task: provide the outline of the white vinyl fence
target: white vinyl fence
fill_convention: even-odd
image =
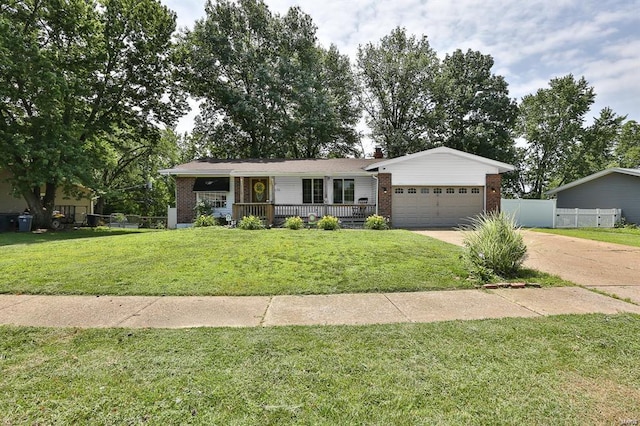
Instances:
[[[573,228],[590,227],[613,228],[616,222],[620,221],[621,217],[621,209],[577,209],[557,208],[556,213],[555,228]]]
[[[578,209],[556,208],[556,200],[505,199],[501,199],[501,205],[502,211],[513,217],[518,225],[524,227],[555,228],[571,228],[590,227],[613,228],[616,222],[619,222],[621,218],[621,209]]]
[[[502,211],[513,217],[519,226],[527,227],[548,228],[553,228],[554,224],[556,200],[542,200],[520,199],[501,199],[501,207]]]

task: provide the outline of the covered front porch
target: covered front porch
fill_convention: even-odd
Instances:
[[[350,177],[342,178],[331,177],[305,178],[298,176],[282,176],[278,177],[268,176],[235,177],[235,195],[232,207],[232,219],[237,222],[246,216],[252,215],[262,219],[265,225],[281,226],[288,217],[299,216],[307,223],[310,217],[319,219],[327,215],[338,217],[344,227],[360,227],[368,216],[376,213],[376,203],[372,202],[374,191],[373,182],[369,176],[357,178]]]

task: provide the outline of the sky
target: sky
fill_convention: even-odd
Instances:
[[[522,97],[547,86],[552,78],[573,74],[577,78],[584,76],[594,89],[597,96],[588,118],[599,115],[601,108],[610,107],[618,114],[640,122],[640,0],[469,0],[264,0],[273,13],[284,14],[291,6],[298,6],[312,18],[317,28],[318,42],[325,47],[335,43],[341,53],[349,55],[354,64],[358,46],[370,43],[376,44],[398,26],[405,27],[409,33],[418,36],[426,35],[431,46],[441,58],[457,49],[478,51],[492,56],[495,62],[493,72],[504,77],[509,84],[510,96],[520,101]],[[205,18],[205,0],[160,0],[177,14],[179,28],[192,27],[195,20]],[[178,125],[179,133],[191,130],[197,109],[181,119]]]

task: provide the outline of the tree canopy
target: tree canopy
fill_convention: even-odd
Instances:
[[[634,120],[629,120],[623,124],[614,145],[614,166],[626,168],[640,168],[640,124]]]
[[[595,99],[594,90],[583,77],[577,81],[572,74],[550,80],[549,88],[541,88],[536,93],[525,96],[521,103],[518,127],[520,135],[528,142],[523,158],[524,174],[524,184],[530,197],[541,198],[552,182],[557,185],[565,183],[562,178],[562,166],[568,162],[585,133],[583,127],[586,115]]]
[[[378,44],[369,43],[359,47],[357,55],[357,64],[360,87],[361,104],[367,115],[367,123],[370,127],[372,139],[383,148],[390,158],[419,151],[436,144],[432,131],[435,121],[434,112],[435,108],[434,87],[439,68],[439,61],[426,36],[419,38],[408,36],[405,28],[395,28],[390,34],[382,38]]]
[[[383,147],[390,158],[438,146],[446,146],[503,161],[513,161],[515,154],[513,129],[517,114],[516,100],[509,98],[508,86],[504,78],[491,73],[494,58],[476,51],[463,52],[459,50],[447,55],[441,64],[425,36],[419,39],[414,36],[408,36],[404,28],[397,28],[375,45],[371,43],[359,47],[357,58],[358,75],[361,88],[361,103],[366,113],[373,140]]]
[[[92,185],[93,170],[101,160],[96,142],[111,134],[115,128],[127,128],[143,134],[157,132],[159,124],[172,122],[179,116],[183,102],[180,91],[176,90],[170,64],[171,36],[175,28],[175,14],[155,0],[7,0],[0,5],[0,152],[0,166],[10,172],[15,191],[23,196],[38,222],[46,224],[53,207],[56,188],[60,186],[70,188],[75,184]],[[40,198],[40,186],[46,187],[44,199]]]
[[[436,99],[436,112],[435,131],[439,144],[467,152],[505,162],[515,161],[514,130],[518,112],[516,101],[509,97],[508,85],[503,77],[493,74],[491,70],[494,64],[493,57],[469,50],[465,53],[457,49],[453,54],[447,55],[443,61],[437,80]]]
[[[198,21],[192,31],[186,31],[181,38],[184,78],[191,94],[202,100],[201,113],[194,132],[199,144],[205,146],[212,155],[229,158],[247,157],[252,158],[297,158],[355,154],[359,139],[354,127],[360,115],[355,98],[356,87],[347,57],[340,54],[333,45],[327,50],[317,45],[316,28],[310,17],[296,7],[290,8],[284,16],[273,14],[261,0],[219,1],[206,3],[206,19]]]

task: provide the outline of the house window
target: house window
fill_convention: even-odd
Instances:
[[[227,208],[227,192],[196,192],[197,196],[197,202],[206,201],[210,203],[213,208]]]
[[[458,191],[459,194],[466,194],[467,192],[467,188],[459,188]]]
[[[354,179],[333,179],[333,204],[354,204],[355,198],[355,186]]]
[[[433,192],[435,193],[433,194],[440,194],[442,193],[442,189],[440,188],[435,188]]]
[[[472,188],[471,193],[474,194],[479,194],[480,192],[479,188]]]
[[[395,191],[394,189],[395,194],[403,194],[404,192],[403,188],[395,188]]]
[[[408,188],[407,193],[412,194],[416,194],[417,192],[416,188]]]
[[[303,179],[303,204],[322,204],[324,201],[324,179]]]
[[[447,188],[446,191],[447,194],[451,194],[455,193],[455,189],[453,188]]]
[[[429,194],[429,188],[421,188],[421,194]]]

